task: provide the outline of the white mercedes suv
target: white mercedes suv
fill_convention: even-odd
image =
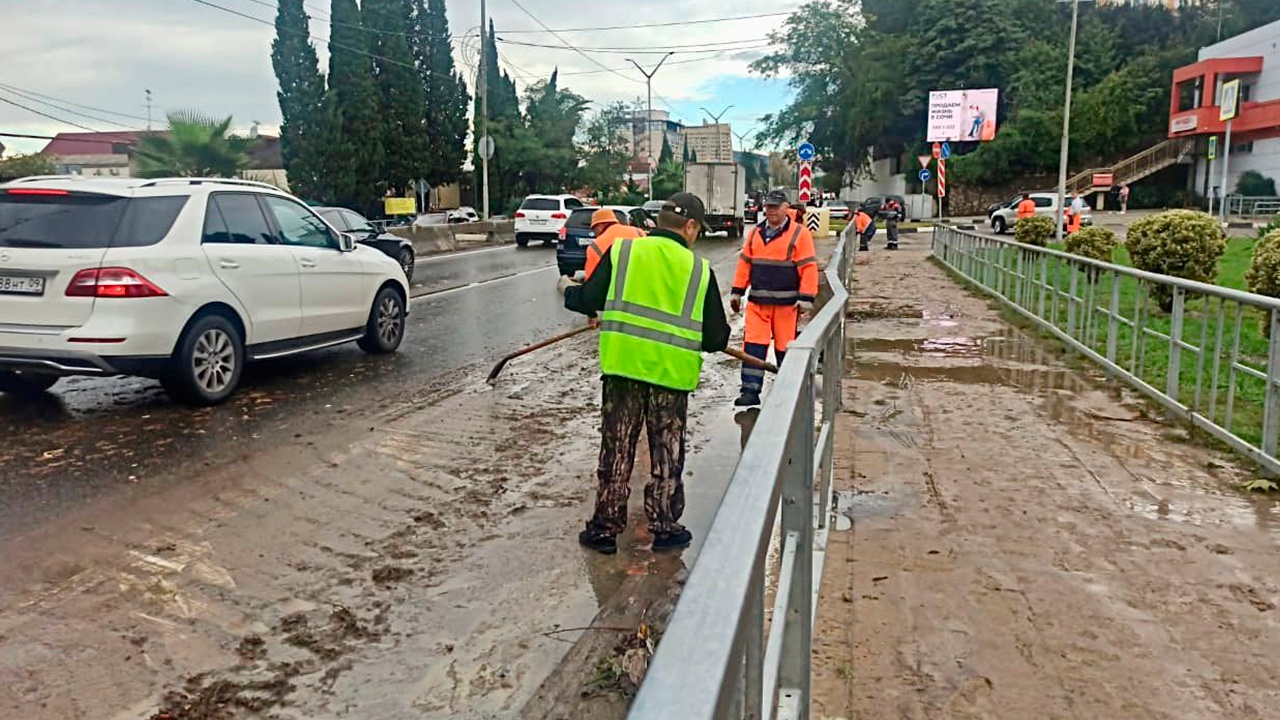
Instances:
[[[41,393],[67,375],[111,376],[132,375],[156,378],[178,402],[209,406],[226,400],[235,390],[247,361],[279,357],[354,341],[368,353],[393,353],[403,340],[409,295],[404,272],[395,260],[336,231],[301,201],[267,184],[228,179],[135,179],[50,176],[26,178],[0,185],[0,393]]]

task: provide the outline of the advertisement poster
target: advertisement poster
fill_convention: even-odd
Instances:
[[[927,142],[969,142],[994,140],[996,133],[996,119],[999,93],[998,89],[976,89],[974,90],[932,91],[930,95],[927,134]]]

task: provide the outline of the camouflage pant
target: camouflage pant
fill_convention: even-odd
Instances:
[[[682,531],[684,527],[678,521],[684,511],[685,499],[682,478],[686,453],[685,436],[688,394],[620,377],[604,376],[603,383],[601,446],[597,475],[599,482],[595,513],[590,526],[603,534],[617,535],[625,528],[631,476],[641,427],[647,427],[651,462],[651,476],[645,488],[645,509],[653,534],[668,534]]]

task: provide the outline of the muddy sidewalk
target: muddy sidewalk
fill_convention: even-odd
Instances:
[[[849,718],[1109,718],[1178,720],[1272,718],[1280,714],[1280,690],[1275,683],[1274,658],[1280,655],[1280,578],[1276,577],[1280,514],[1274,502],[1244,495],[1234,488],[1247,475],[1232,458],[1189,443],[1185,430],[1150,416],[1144,404],[1105,378],[1070,369],[1038,341],[1004,323],[983,298],[967,292],[928,259],[928,238],[905,238],[901,253],[874,252],[858,258],[850,332],[854,344],[838,456],[838,511],[853,519],[853,531],[833,534],[817,620],[814,717]]]

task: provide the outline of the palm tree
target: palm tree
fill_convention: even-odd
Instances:
[[[192,111],[183,111],[168,114],[168,132],[147,134],[141,137],[135,150],[137,176],[150,178],[171,176],[184,177],[235,177],[249,166],[249,155],[253,140],[228,134],[232,121],[230,116],[221,120]]]

